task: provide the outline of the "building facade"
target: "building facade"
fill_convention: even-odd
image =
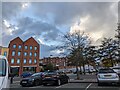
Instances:
[[[0,55],[6,56],[7,59],[8,57],[9,48],[0,46]]]
[[[28,72],[26,71],[33,72],[39,72],[39,45],[35,40],[35,39],[31,37],[32,38],[30,38],[25,41],[23,41],[18,37],[10,41],[9,46],[9,50],[8,61],[10,65],[11,69],[11,72],[16,74],[18,75],[20,75],[24,72]]]
[[[46,64],[52,63],[54,65],[52,66],[56,66],[60,69],[67,69],[75,67],[73,66],[68,66],[67,61],[69,60],[65,57],[50,57],[46,58],[40,59],[40,63],[44,64],[42,65],[48,65]]]

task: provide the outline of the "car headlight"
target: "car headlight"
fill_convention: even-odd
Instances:
[[[117,74],[115,78],[119,78],[119,76]]]

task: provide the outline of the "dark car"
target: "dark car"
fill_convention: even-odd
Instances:
[[[60,85],[66,83],[70,82],[69,81],[69,78],[65,73],[61,72],[57,72],[53,71],[55,72],[47,72],[44,77],[43,80],[43,84],[44,86],[49,85]]]
[[[33,74],[30,72],[25,72],[21,74],[21,77],[24,78],[31,76]]]
[[[20,85],[24,87],[25,86],[37,86],[42,84],[42,73],[36,73],[27,78],[24,78],[20,81]]]

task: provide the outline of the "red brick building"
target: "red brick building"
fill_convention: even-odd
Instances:
[[[59,69],[64,69],[69,68],[67,69],[75,67],[73,66],[69,66],[67,65],[67,61],[68,61],[66,57],[49,57],[47,58],[40,59],[40,62],[44,65],[49,64],[47,63],[52,63],[54,67],[55,66],[58,66]]]
[[[11,72],[21,75],[22,73],[26,71],[35,72],[39,72],[39,45],[33,37],[32,39],[32,37],[23,42],[19,37],[16,38],[10,41],[9,46],[8,62],[9,62],[11,68]]]

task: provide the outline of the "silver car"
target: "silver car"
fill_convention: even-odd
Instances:
[[[118,75],[120,78],[120,66],[117,66],[112,68]]]
[[[118,75],[113,69],[107,68],[102,68],[104,69],[99,69],[98,73],[97,74],[98,86],[99,86],[104,83],[110,83],[110,84],[114,83],[119,84],[120,80],[120,79]]]

